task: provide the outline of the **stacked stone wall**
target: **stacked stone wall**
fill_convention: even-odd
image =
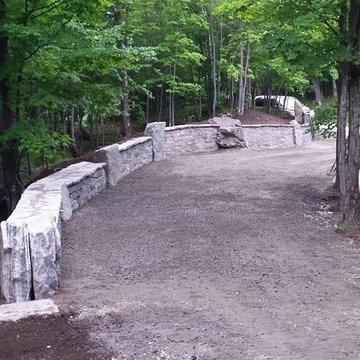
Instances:
[[[218,150],[217,137],[219,125],[207,124],[178,126],[166,128],[164,123],[149,123],[144,136],[133,139],[121,144],[116,144],[102,148],[95,152],[92,162],[84,162],[72,165],[29,186],[25,191],[13,214],[5,221],[1,223],[2,238],[0,242],[0,260],[1,290],[7,302],[15,302],[52,297],[59,290],[59,283],[61,247],[61,220],[69,220],[73,212],[82,206],[107,186],[114,186],[125,176],[137,169],[151,162],[179,155],[214,151]],[[249,148],[257,149],[302,146],[312,139],[304,127],[295,122],[291,125],[259,125],[243,126],[244,136]]]
[[[163,151],[165,159],[166,158],[173,156],[195,153],[206,152],[210,152],[218,150],[218,146],[216,143],[217,132],[219,127],[218,125],[211,125],[205,124],[203,125],[189,125],[170,127],[165,129],[165,139]]]
[[[0,251],[1,267],[1,286],[4,297],[9,302],[26,301],[51,297],[58,291],[59,285],[61,246],[61,219],[67,220],[71,218],[72,212],[106,187],[104,164],[98,164],[83,162],[71,166],[36,182],[29,186],[23,194],[15,210],[7,220],[1,223],[2,238]]]
[[[299,147],[306,145],[311,139],[311,135],[307,132],[308,126],[300,126],[298,123],[290,125],[244,125],[242,126],[245,138],[248,148],[253,149],[265,149],[286,148],[298,146]]]

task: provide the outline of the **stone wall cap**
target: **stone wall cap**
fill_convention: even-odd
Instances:
[[[119,152],[125,151],[137,145],[145,143],[149,141],[152,141],[152,138],[147,136],[145,136],[141,137],[135,138],[118,145]]]
[[[111,149],[119,145],[116,143],[114,144],[108,145],[100,148],[95,151],[95,153],[103,151],[106,151]]]
[[[36,316],[42,316],[55,315],[59,313],[58,307],[53,301],[49,299],[40,300],[25,302],[0,305],[0,322],[10,322],[17,321],[31,317]]]
[[[106,163],[81,162],[69,166],[57,172],[38,181],[30,186],[29,189],[35,185],[46,184],[48,189],[57,185],[60,187],[65,183],[67,187],[73,185],[79,182],[86,177],[92,175],[97,171],[101,169],[106,167]]]
[[[90,176],[100,169],[104,168],[107,164],[103,163],[99,163],[81,162],[70,166],[44,178],[30,185],[23,193],[20,200],[15,209],[6,222],[19,225],[25,223],[34,225],[37,230],[47,226],[49,222],[56,221],[61,208],[62,190],[63,186],[70,186],[78,183],[88,176]]]
[[[46,228],[53,223],[57,223],[61,208],[61,189],[58,193],[39,190],[40,191],[25,191],[14,211],[6,221],[2,222],[2,224],[9,224],[21,227],[27,225],[31,225],[34,230],[39,232]]]
[[[166,127],[165,131],[173,131],[186,129],[190,129],[195,128],[193,129],[202,128],[216,128],[216,129],[220,127],[220,125],[214,124],[192,124],[188,125],[181,125],[170,127]]]
[[[158,122],[150,122],[146,125],[154,125],[165,124],[166,126],[166,122],[160,121],[156,121]]]

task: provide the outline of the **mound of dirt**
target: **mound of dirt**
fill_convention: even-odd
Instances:
[[[246,110],[243,116],[236,116],[236,118],[240,120],[243,126],[244,125],[266,124],[283,124],[287,125],[290,123],[291,119],[282,118],[271,115],[264,112],[253,110]]]
[[[260,111],[250,109],[245,111],[244,115],[240,116],[236,115],[226,114],[219,115],[219,117],[224,117],[228,119],[239,119],[242,125],[257,125],[261,124],[284,125],[288,125],[292,119],[287,118],[283,118],[273,115]],[[209,123],[214,123],[212,119],[199,122],[200,124]]]

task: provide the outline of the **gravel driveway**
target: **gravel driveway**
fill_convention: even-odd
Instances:
[[[323,192],[332,182],[326,174],[331,167],[334,156],[334,141],[314,142],[306,148],[260,151],[230,150],[209,154],[186,156],[148,165],[122,180],[116,187],[106,190],[75,214],[72,220],[64,225],[62,292],[55,300],[66,309],[76,311],[73,317],[65,315],[70,330],[75,326],[83,332],[84,352],[73,359],[186,359],[319,360],[360,359],[360,245],[351,240],[340,237],[324,219],[321,214]],[[64,346],[73,346],[68,339]]]

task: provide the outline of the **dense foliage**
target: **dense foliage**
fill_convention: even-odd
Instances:
[[[75,157],[106,142],[113,142],[134,131],[143,130],[147,122],[161,120],[173,125],[195,121],[219,112],[230,112],[242,115],[257,94],[296,94],[315,93],[318,105],[322,105],[324,89],[331,88],[337,98],[338,86],[342,84],[344,64],[356,64],[352,59],[358,54],[357,43],[358,29],[351,15],[358,12],[359,1],[325,0],[108,0],[0,0],[0,133],[4,197],[10,209],[14,207],[21,191],[17,179],[19,173],[41,168],[60,158],[62,152]],[[325,122],[332,122],[327,116]]]
[[[331,138],[336,138],[337,130],[337,123],[336,121],[338,109],[338,104],[336,99],[332,99],[327,101],[321,106],[316,106],[315,109],[316,116],[310,124],[310,131],[313,135],[318,134],[326,139]]]

